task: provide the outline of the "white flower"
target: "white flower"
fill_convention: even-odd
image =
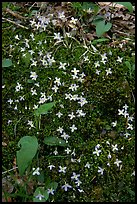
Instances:
[[[33,108],[34,110],[38,108],[38,105],[35,105],[35,103]]]
[[[34,123],[33,125],[33,121],[28,120],[28,125],[32,126],[29,128],[29,129],[33,127],[35,128]]]
[[[20,96],[20,101],[24,101],[24,99],[25,101],[24,96]]]
[[[107,71],[106,75],[111,74],[112,74],[111,68],[107,69],[106,68],[106,73]]]
[[[90,165],[88,161],[85,166],[85,167],[90,168]]]
[[[19,109],[17,107],[17,104],[14,108],[14,110],[15,110]]]
[[[96,73],[98,76],[101,71],[100,70],[96,70]]]
[[[57,61],[54,60],[54,57],[50,58],[47,59],[47,60],[50,66]]]
[[[71,162],[74,163],[76,162],[76,159],[71,158]]]
[[[107,57],[105,52],[104,54],[101,55],[102,60],[105,60],[106,59],[107,61]]]
[[[30,78],[32,78],[32,80],[36,80],[38,76],[36,73],[37,72],[29,72],[31,73]]]
[[[126,132],[124,135],[126,136],[127,139],[128,137],[128,136],[132,135]]]
[[[64,67],[68,64],[66,63],[64,63],[60,62],[59,70],[60,69],[66,70],[66,67]]]
[[[82,182],[80,180],[76,180],[75,183],[76,185],[77,183],[77,187],[78,185],[79,187]]]
[[[96,69],[96,67],[100,67],[99,61],[98,61],[94,63],[95,67]]]
[[[117,121],[111,123],[114,128],[117,124]]]
[[[95,146],[95,150],[96,149],[100,148],[100,144],[98,144]]]
[[[31,66],[37,66],[37,61],[32,60],[32,62]]]
[[[33,20],[30,20],[31,26],[35,25],[36,23],[34,17]]]
[[[127,129],[133,130],[133,125],[128,123],[128,125]]]
[[[34,171],[32,175],[40,175],[40,171],[39,173],[40,168],[38,167],[37,169],[33,168]]]
[[[71,132],[75,132],[73,131],[78,129],[77,128],[73,123],[72,127],[70,127],[71,131]]]
[[[64,14],[64,10],[63,12],[58,12],[58,18],[60,18],[64,23],[66,20],[66,18]]]
[[[66,140],[70,137],[69,135],[64,132],[64,133],[60,136]]]
[[[104,169],[101,168],[102,167],[97,167],[99,168],[98,170],[98,174],[99,172],[102,176],[103,175]]]
[[[80,174],[76,174],[74,171],[73,174],[71,177],[72,180],[75,180],[73,179],[78,180],[78,177],[80,177]]]
[[[131,116],[130,118],[128,115],[128,121],[133,121],[134,117]]]
[[[17,82],[17,86],[15,87],[16,91],[17,92],[23,89],[22,85],[21,84]]]
[[[52,91],[53,89],[56,94],[58,89],[59,89],[55,84],[52,88]]]
[[[112,157],[110,153],[108,155],[108,159],[112,159],[110,158]]]
[[[67,147],[68,148],[64,151],[68,154],[72,151]]]
[[[12,98],[11,100],[10,98],[7,102],[11,103],[10,104],[10,106],[13,102]]]
[[[48,167],[51,171],[53,167],[54,168],[56,167],[53,165],[49,165]]]
[[[54,39],[61,41],[61,39],[64,38],[60,36],[60,33],[54,33]]]
[[[123,162],[117,159],[116,160],[114,163],[115,164],[119,167],[119,164]]]
[[[38,103],[40,104],[44,103],[47,99],[45,97],[41,98],[43,97],[40,98]]]
[[[86,99],[82,97],[78,99],[80,99],[80,101],[78,102],[81,106],[81,107],[86,104],[88,103]]]
[[[84,61],[89,61],[89,60],[88,56],[84,56]]]
[[[30,35],[31,38],[34,38],[34,34],[32,32]],[[33,20],[34,20],[34,19],[33,18]]]
[[[8,126],[10,122],[11,124],[12,122],[12,120],[8,120]]]
[[[47,66],[48,65],[47,60],[43,59],[39,60],[41,61],[43,66]]]
[[[59,111],[56,115],[60,118],[63,114],[60,112]]]
[[[41,194],[39,194],[36,196],[34,197],[40,200],[40,201],[44,198],[46,197]]]
[[[119,112],[118,115],[124,115],[124,109],[120,110],[119,108],[118,111]]]
[[[73,74],[75,75],[72,75],[73,80],[74,79],[78,79],[78,78],[77,74]]]
[[[124,58],[120,58],[118,55],[118,59],[115,61],[122,63],[122,59]]]
[[[87,114],[82,111],[84,110],[79,110],[79,108],[76,112],[77,115],[78,113],[77,117],[83,116],[83,117]]]
[[[112,146],[112,151],[114,152],[116,149],[118,152],[117,144],[113,145]]]
[[[74,75],[78,75],[76,74],[80,71],[75,68],[72,70],[70,71],[74,73]]]
[[[78,100],[78,95],[76,93],[75,95],[71,95],[70,100],[74,100],[74,101]]]
[[[129,115],[125,109],[124,115],[125,119],[128,115],[129,117]]]
[[[65,99],[70,99],[72,95],[70,94],[65,93]]]
[[[133,174],[132,172],[131,176],[135,176],[135,171],[133,171]]]
[[[61,133],[64,131],[62,127],[60,127],[56,130]]]
[[[35,52],[33,50],[30,50],[28,51],[32,56]]]
[[[65,190],[66,191],[69,189],[67,188],[72,188],[72,186],[71,186],[65,182],[65,186],[64,184],[61,188]]]
[[[78,20],[73,18],[75,17],[71,17],[70,23],[72,23],[76,25],[77,21]]]
[[[57,83],[58,86],[61,85],[60,78],[55,77],[55,79],[54,83]]]
[[[75,116],[73,111],[70,115],[69,113],[68,115],[70,118],[71,121]]]
[[[108,161],[107,166],[110,166],[110,163]]]
[[[47,190],[48,192],[48,194],[50,194],[54,195],[54,191],[56,191],[52,188],[51,188]]]
[[[71,155],[76,156],[75,151],[75,147],[73,151],[71,154]]]
[[[75,84],[71,84],[69,88],[70,89],[73,91],[76,91],[79,86]]]
[[[20,39],[17,34],[15,37],[15,39],[20,40]]]
[[[109,141],[106,141],[106,144],[110,145]]]
[[[96,147],[95,149],[96,150],[92,153],[97,155],[98,157],[100,152],[101,154],[101,150],[98,150]]]
[[[53,153],[55,154],[53,155],[57,155],[58,153],[57,148],[56,148]]]
[[[66,172],[67,167],[63,167],[59,166],[60,170],[59,168],[59,172],[67,173]]]
[[[79,193],[84,192],[82,189],[78,189],[78,191],[81,192]]]
[[[36,90],[32,90],[34,89],[32,87],[31,90],[32,95],[37,95]]]

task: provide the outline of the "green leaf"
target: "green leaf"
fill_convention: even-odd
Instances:
[[[128,9],[130,11],[128,12],[133,12],[133,7],[131,3],[129,2],[114,2],[114,3],[122,5]]]
[[[34,80],[30,79],[29,80],[28,78],[27,83],[34,83]]]
[[[17,150],[17,163],[19,171],[19,174],[22,176],[24,173],[26,169],[30,164],[32,160],[36,154],[38,147],[38,142],[36,137],[34,136],[26,136],[22,137],[18,143],[19,148],[21,145],[21,148],[18,152]]]
[[[52,103],[47,103],[40,105],[40,107],[34,111],[34,113],[36,116],[40,116],[42,114],[46,114],[50,109],[51,111],[51,109],[55,104],[55,102],[50,102]]]
[[[95,3],[91,2],[83,2],[82,7],[82,9],[88,10],[89,8],[94,10],[99,8]]]
[[[48,136],[50,137],[46,137],[44,140],[44,143],[51,146],[67,146],[67,144],[64,140],[53,136]]]
[[[104,17],[100,15],[98,15],[94,18],[93,23],[95,26],[96,26],[98,22],[103,21],[104,21]]]
[[[96,25],[96,33],[98,37],[101,37],[106,31],[107,33],[108,29],[109,31],[112,26],[112,24],[108,22],[109,23],[105,24],[105,20],[101,21],[99,21]]]
[[[52,188],[52,189],[56,190],[58,186],[58,183],[56,182],[51,182],[47,185],[46,186],[47,190],[48,188]]]
[[[131,69],[131,65],[129,61],[125,61],[126,66],[130,69]]]
[[[12,66],[12,60],[8,59],[3,59],[2,62],[2,67],[8,67]]]
[[[30,64],[30,60],[32,56],[31,55],[30,53],[26,53],[26,55],[22,57],[22,59],[26,66],[28,66]]]
[[[94,40],[93,40],[92,44],[94,45],[102,42],[109,41],[109,39],[107,38],[102,38]]]
[[[33,196],[34,196],[33,201],[34,202],[43,202],[48,200],[49,196],[48,192],[46,192],[48,191],[43,188],[45,187],[37,187],[37,188],[34,193]],[[41,200],[35,197],[39,196],[37,195],[42,195],[42,196]]]

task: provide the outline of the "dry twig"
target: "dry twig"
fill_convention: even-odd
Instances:
[[[3,17],[2,16],[2,20],[4,20],[13,24],[20,27],[28,30],[29,28],[26,27],[22,25],[10,20]]]

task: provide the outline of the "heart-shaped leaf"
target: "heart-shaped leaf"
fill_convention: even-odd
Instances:
[[[98,37],[101,37],[105,32],[109,31],[112,26],[112,24],[108,22],[109,23],[105,24],[105,20],[97,22],[96,27],[96,33]]]
[[[12,60],[8,59],[3,59],[2,62],[2,67],[8,67],[12,66]]]
[[[47,103],[40,105],[40,107],[34,111],[34,113],[36,116],[40,116],[42,114],[46,114],[50,109],[51,111],[51,109],[55,104],[55,102],[50,102],[52,103]]]
[[[43,202],[48,200],[49,196],[48,192],[46,192],[48,191],[43,188],[45,187],[38,187],[35,191],[33,195],[33,197],[34,195],[33,202]]]
[[[26,169],[30,164],[32,160],[36,154],[38,147],[38,142],[36,137],[34,136],[26,136],[22,137],[18,143],[19,148],[21,145],[21,148],[18,152],[17,150],[17,163],[19,171],[19,174],[22,176],[24,173]]]
[[[128,9],[130,11],[128,12],[133,12],[133,7],[131,3],[132,2],[114,2],[114,3],[122,5]]]
[[[67,146],[67,144],[64,140],[53,136],[48,136],[50,137],[46,137],[44,140],[44,143],[51,146]]]

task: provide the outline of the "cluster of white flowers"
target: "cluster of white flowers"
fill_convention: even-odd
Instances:
[[[120,109],[118,109],[118,115],[121,115],[125,117],[126,119],[127,117],[127,124],[126,129],[129,130],[133,130],[133,124],[130,123],[133,121],[134,117],[133,116],[129,116],[129,112],[128,114],[127,109],[128,107],[126,103],[125,105],[124,105],[122,110]],[[124,134],[126,137],[127,139],[130,134],[130,133],[127,132]]]

